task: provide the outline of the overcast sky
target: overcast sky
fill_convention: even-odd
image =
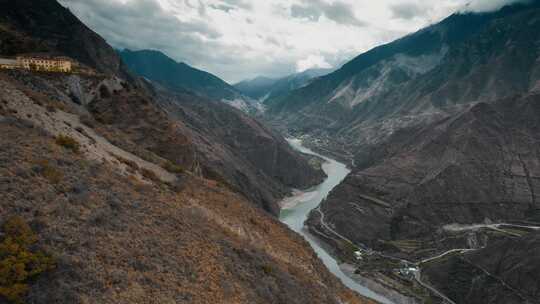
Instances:
[[[454,12],[466,10],[479,11],[494,10],[509,2],[518,2],[519,0],[317,0],[59,0],[92,29],[105,38],[112,46],[119,48],[160,50],[174,59],[213,73],[231,83],[261,75],[275,77],[315,67],[333,67],[375,46],[395,39],[438,21]]]

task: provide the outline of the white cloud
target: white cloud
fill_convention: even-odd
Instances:
[[[323,56],[317,55],[309,55],[308,57],[302,60],[299,60],[296,65],[296,71],[299,72],[303,72],[309,69],[316,68],[332,68],[333,66],[327,62],[325,58]]]
[[[465,10],[470,0],[377,0],[274,0],[270,1],[256,0],[58,0],[64,5],[70,8],[78,17],[115,47],[137,49],[158,49],[177,60],[210,72],[231,82],[263,75],[271,77],[281,76],[306,67],[336,65],[376,46],[390,41],[438,21],[454,12]],[[502,0],[476,0],[467,7],[476,11],[501,6]]]
[[[486,12],[495,11],[501,8],[506,5],[518,3],[523,3],[530,2],[530,0],[476,0],[466,4],[462,11],[469,12]]]

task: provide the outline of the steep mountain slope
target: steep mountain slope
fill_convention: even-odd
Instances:
[[[381,46],[359,56],[335,72],[319,79],[308,86],[293,92],[286,97],[274,100],[269,104],[268,117],[277,123],[287,125],[290,130],[322,136],[330,135],[354,152],[384,139],[400,128],[429,122],[454,113],[470,103],[494,100],[515,94],[527,92],[538,86],[539,76],[538,66],[539,20],[540,3],[536,1],[527,5],[514,5],[493,13],[475,14],[455,14],[437,24],[389,44]]]
[[[115,162],[103,163],[88,158],[89,147],[82,140],[81,154],[59,146],[37,121],[14,115],[14,106],[25,101],[10,84],[10,80],[3,79],[0,83],[2,93],[10,89],[9,101],[2,104],[0,148],[0,199],[2,203],[0,218],[2,223],[15,214],[27,221],[39,235],[39,246],[55,258],[56,269],[35,281],[25,299],[27,303],[160,303],[269,303],[276,302],[299,303],[368,303],[347,290],[326,270],[305,241],[243,199],[211,181],[194,178],[183,174],[174,185],[164,183],[158,179],[146,181],[124,175]],[[57,109],[51,116],[65,118],[66,112]],[[44,119],[48,110],[44,108],[33,114]],[[77,128],[91,133],[86,126],[73,124]],[[23,109],[39,109],[40,105],[29,105]],[[134,158],[133,162],[142,163],[140,159]],[[89,133],[89,138],[99,139]]]
[[[184,63],[177,63],[177,62],[158,51],[146,50],[135,51],[127,50],[121,50],[119,54],[128,67],[134,72],[139,75],[176,91],[187,91],[219,101],[223,101],[245,111],[255,111],[259,105],[253,100],[243,95],[235,88],[219,78],[207,72],[196,69]]]
[[[236,89],[249,96],[255,99],[260,100],[264,99],[273,86],[278,80],[278,79],[260,76],[253,79],[245,80],[233,85]]]
[[[306,160],[291,149],[283,139],[240,111],[220,102],[215,102],[189,94],[175,94],[163,89],[153,88],[154,92],[149,95],[120,91],[107,98],[98,99],[87,105],[94,121],[92,123],[99,132],[125,149],[137,154],[141,149],[145,149],[199,175],[219,181],[243,195],[262,208],[273,214],[279,214],[277,202],[290,192],[290,188],[303,188],[315,185],[322,181],[324,174],[309,166]],[[151,103],[158,102],[159,108]]]
[[[39,237],[36,245],[55,258],[55,269],[33,280],[26,299],[28,303],[334,303],[371,303],[348,290],[325,268],[307,242],[255,205],[260,202],[250,194],[264,192],[279,196],[274,186],[284,191],[294,184],[301,184],[317,174],[303,158],[282,144],[283,140],[240,112],[188,94],[181,96],[151,88],[146,82],[123,78],[121,62],[114,52],[109,59],[119,71],[102,69],[98,75],[76,75],[19,71],[0,71],[0,211],[0,224],[15,215],[27,221]],[[67,12],[53,0],[34,1],[25,0],[3,7],[5,15],[32,16],[31,4],[48,8],[47,14],[54,16]],[[31,40],[52,46],[58,35],[33,37],[27,32],[25,36],[14,36],[13,45]],[[259,150],[255,161],[247,142],[271,147],[272,160]],[[31,19],[35,28],[55,28],[56,18]],[[1,19],[0,28],[10,28],[10,33],[22,33],[9,19]],[[99,38],[91,48],[99,53],[110,48]],[[19,272],[20,265],[10,265],[2,247],[2,265]],[[98,60],[85,62],[90,67],[99,69],[108,65]],[[207,137],[209,132],[231,133],[229,138]],[[296,176],[282,175],[285,169],[305,171]],[[262,181],[258,184],[243,184],[244,179],[254,181],[253,174]],[[53,53],[63,55],[62,48],[54,48]],[[9,243],[3,230],[0,241]],[[74,21],[74,26],[84,28],[82,24]]]
[[[146,86],[127,72],[124,65],[114,50],[100,37],[88,29],[64,8],[54,1],[44,1],[34,6],[25,1],[21,1],[13,6],[4,3],[5,13],[1,17],[0,25],[2,29],[11,29],[10,33],[24,33],[24,35],[14,35],[9,45],[19,46],[29,41],[48,46],[53,54],[68,55],[77,60],[83,60],[84,64],[105,74],[91,80],[74,77],[51,85],[50,81],[39,80],[40,92],[58,99],[72,99],[94,112],[87,116],[105,136],[117,136],[113,139],[132,151],[138,151],[141,145],[161,156],[188,169],[197,168],[204,169],[201,173],[219,179],[247,197],[253,202],[268,211],[277,214],[276,202],[293,188],[304,188],[319,183],[324,173],[315,171],[308,166],[307,162],[293,152],[285,141],[241,113],[228,108],[217,106],[208,100],[184,93],[180,100],[195,100],[202,101],[200,107],[216,108],[212,117],[219,120],[237,122],[237,124],[227,124],[200,132],[200,125],[194,130],[171,119],[165,111],[152,104],[151,93]],[[248,157],[249,152],[264,147],[257,142],[257,138],[266,138],[264,142],[270,154],[266,154],[255,161]],[[109,125],[121,126],[125,130],[141,130],[129,136],[107,132]],[[249,138],[248,145],[241,147],[223,143],[227,140],[234,140],[239,137]],[[72,46],[64,33],[70,29],[80,34]],[[42,11],[37,9],[47,9],[62,18],[57,19],[46,18]],[[217,138],[214,134],[217,129],[234,135],[228,137]],[[133,86],[117,79],[109,79],[106,75],[113,76],[133,81]],[[218,145],[219,149],[209,150],[206,143],[211,141],[213,145]],[[298,169],[299,174],[291,175],[285,170]],[[208,140],[192,141],[193,134]],[[235,128],[241,128],[243,133],[233,132]],[[95,121],[96,117],[106,124]],[[67,87],[69,91],[67,98],[65,91]],[[107,64],[99,61],[102,57]],[[30,49],[21,51],[30,53]],[[96,56],[84,56],[89,53]],[[147,135],[142,137],[142,130]],[[140,104],[141,100],[148,104]]]
[[[454,257],[440,263],[429,265],[425,272],[430,281],[441,288],[445,293],[450,294],[457,303],[513,304],[524,303],[536,303],[540,295],[538,283],[540,279],[538,275],[539,271],[540,237],[537,232],[522,238],[498,241],[481,250],[470,253],[460,258]]]
[[[540,190],[540,96],[536,94],[513,97],[490,103],[480,103],[451,118],[445,118],[421,128],[404,129],[370,152],[368,157],[336,188],[322,205],[320,209],[324,216],[324,225],[319,213],[312,213],[309,221],[312,231],[331,236],[338,233],[360,247],[365,246],[395,257],[415,262],[434,257],[453,249],[479,249],[501,238],[519,238],[535,228],[526,229],[500,226],[493,226],[493,223],[513,223],[522,226],[540,226],[540,203],[537,198]],[[453,290],[451,285],[453,272],[436,274],[445,290],[453,291],[446,296],[461,295],[466,290]],[[516,264],[516,259],[506,267],[517,267],[516,272],[524,276],[539,262],[537,258],[530,258],[531,265]],[[340,242],[328,236],[328,240],[343,255],[348,251]],[[518,291],[533,283],[524,279],[523,286],[512,284]],[[462,302],[459,297],[455,298],[456,303],[485,303],[475,296],[476,301]],[[427,264],[431,264],[446,263],[442,255]],[[494,303],[506,303],[499,297]],[[475,289],[484,288],[481,282]]]
[[[275,79],[263,77],[258,77],[254,79],[243,81],[233,86],[246,95],[258,100],[265,102],[271,99],[286,95],[292,91],[306,86],[316,78],[330,73],[334,70],[331,69],[309,69],[303,72],[292,74],[282,78]]]

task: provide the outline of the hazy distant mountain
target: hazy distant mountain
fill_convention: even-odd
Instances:
[[[234,87],[246,95],[263,102],[287,94],[292,91],[307,85],[316,78],[332,72],[334,69],[309,69],[303,72],[292,74],[282,78],[276,78],[258,77],[251,80],[246,80],[234,85]]]
[[[240,109],[248,111],[255,109],[259,105],[253,100],[245,96],[232,86],[213,74],[194,68],[184,63],[178,63],[161,52],[153,50],[148,50],[132,51],[127,49],[118,52],[122,59],[132,71],[139,75],[164,86],[177,91],[189,91],[205,97],[220,101],[226,102]]]

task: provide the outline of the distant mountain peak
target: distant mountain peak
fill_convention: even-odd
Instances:
[[[258,111],[259,107],[254,100],[245,96],[235,88],[216,76],[208,72],[192,67],[184,62],[177,62],[162,52],[157,50],[142,50],[134,51],[126,49],[118,52],[122,59],[132,71],[139,75],[166,87],[173,90],[180,91],[190,91],[198,95],[225,102],[244,111]]]

